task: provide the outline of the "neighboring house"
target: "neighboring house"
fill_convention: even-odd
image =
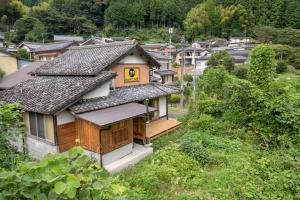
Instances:
[[[229,42],[225,39],[219,38],[214,38],[216,39],[212,39],[205,41],[211,44],[211,47],[218,47],[227,46]]]
[[[141,46],[147,51],[152,51],[159,52],[167,56],[173,55],[171,56],[173,57],[177,56],[176,55],[177,50],[175,46],[173,45],[172,45],[165,43],[158,43],[154,44],[146,44]]]
[[[202,49],[200,48],[204,49],[208,49],[211,48],[212,44],[210,42],[202,41],[197,41],[193,43],[192,42],[192,47],[195,48]]]
[[[33,71],[45,63],[46,62],[42,62],[38,61],[36,62],[32,62],[25,67],[20,69],[19,70],[4,77],[0,79],[0,90],[4,90],[12,87],[18,85],[18,84],[31,78],[34,78],[29,73]]]
[[[206,56],[203,56],[199,58],[196,59],[196,73],[202,75],[204,71],[208,66],[207,67],[207,63],[209,59],[209,55],[204,55]]]
[[[185,65],[189,67],[190,66],[195,66],[196,62],[196,60],[204,56],[209,53],[209,52],[203,49],[196,48],[192,47],[188,47],[184,49],[184,57]],[[176,58],[176,62],[179,64],[182,64],[183,62],[183,49],[178,49]]]
[[[158,69],[160,70],[155,70],[153,76],[159,79],[158,83],[159,82],[161,82],[163,84],[167,83],[168,84],[172,83],[174,80],[174,75],[177,73],[172,70],[166,69]],[[155,82],[157,81],[152,81]]]
[[[172,58],[161,54],[161,53],[153,51],[146,51],[161,64],[160,68],[155,69],[153,72],[153,76],[157,78],[152,80],[154,82],[160,82],[164,84],[165,83],[170,83],[174,81],[174,75],[177,73],[171,70],[170,70],[172,63]]]
[[[32,42],[26,41],[22,41],[18,46],[19,49],[24,49],[28,52],[30,53],[30,59],[33,59],[34,57],[35,50],[44,45],[43,43]]]
[[[94,37],[95,36],[91,37],[91,38],[87,40],[82,43],[81,42],[81,46],[92,45],[99,44],[103,44],[115,42],[125,41],[129,41],[129,39],[128,38],[120,37],[114,37],[110,38],[102,37],[103,38],[99,37]]]
[[[180,123],[175,120],[168,119],[168,108],[167,95],[180,92],[178,88],[150,82],[150,76],[153,68],[159,68],[160,64],[146,52],[136,42],[121,42],[102,45],[95,45],[72,47],[66,52],[53,60],[46,63],[32,72],[33,77],[11,88],[0,92],[0,100],[12,103],[19,102],[21,109],[25,110],[24,119],[27,135],[26,139],[29,153],[38,158],[50,153],[56,153],[63,152],[75,146],[80,146],[84,148],[87,154],[100,162],[102,166],[112,173],[137,162],[154,151],[151,146],[142,144],[148,143],[155,138],[178,127]]]
[[[46,43],[41,46],[35,50],[34,59],[36,61],[47,61],[52,60],[56,57],[62,54],[68,50],[68,48],[72,47],[73,46],[78,46],[78,43],[73,41],[69,41],[65,42],[62,42]]]
[[[71,42],[74,41],[80,43],[84,42],[84,40],[82,36],[66,35],[54,35],[54,42],[60,42],[67,41]]]
[[[93,45],[100,44],[104,44],[112,42],[113,41],[109,38],[107,38],[95,37],[94,36],[92,37],[80,44],[80,46]]]
[[[166,56],[158,52],[154,51],[147,51],[147,53],[148,53],[159,62],[161,66],[160,65],[160,69],[170,69],[170,68],[172,64],[172,58],[168,56]]]
[[[3,33],[0,33],[0,48],[3,48],[4,46],[4,40],[5,38]]]
[[[17,63],[17,59],[15,55],[9,52],[4,51],[0,51],[0,69],[4,71],[6,76],[18,70]]]
[[[227,52],[234,58],[235,62],[237,65],[244,64],[248,62],[249,52],[251,51],[247,50],[228,50]]]

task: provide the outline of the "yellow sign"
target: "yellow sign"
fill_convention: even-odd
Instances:
[[[140,81],[140,71],[138,67],[127,67],[129,68],[124,68],[124,78],[125,82],[136,82]]]

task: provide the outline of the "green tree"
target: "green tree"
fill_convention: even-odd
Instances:
[[[34,39],[32,40],[37,41],[41,40],[42,36],[42,33],[46,31],[44,25],[37,19],[33,17],[28,16],[24,16],[16,21],[14,25],[15,30],[16,28],[17,39],[18,41],[16,42],[19,42],[25,39],[27,35],[28,38],[29,39]]]
[[[18,59],[27,59],[27,61],[30,57],[29,51],[28,53],[26,49],[18,49],[17,54]]]
[[[6,15],[8,20],[7,22],[9,25],[13,25],[15,22],[17,20],[29,12],[29,8],[22,3],[21,1],[15,0],[9,0],[9,1],[1,3],[0,12],[0,16]]]
[[[272,80],[273,80],[275,74],[276,64],[275,53],[273,49],[268,45],[259,45],[253,49],[250,54],[250,81],[255,84],[261,87],[267,87]]]
[[[224,66],[227,71],[229,72],[233,71],[235,63],[234,59],[230,54],[225,51],[222,51],[212,54],[207,63],[208,66],[211,67],[215,67]]]

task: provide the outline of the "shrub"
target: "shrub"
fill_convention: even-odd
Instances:
[[[278,74],[286,72],[288,69],[287,61],[283,60],[280,60],[277,62],[276,71]]]
[[[5,72],[1,69],[0,70],[0,78],[1,78],[5,76]]]
[[[192,75],[188,74],[184,74],[183,79],[185,82],[193,82],[193,78]]]
[[[114,199],[121,198],[125,190],[123,186],[116,183],[111,179],[109,178],[104,170],[100,168],[99,163],[92,161],[84,152],[82,148],[76,147],[63,154],[49,154],[41,160],[37,162],[26,162],[21,165],[14,171],[4,171],[0,173],[0,192],[0,199],[80,199]]]
[[[17,57],[20,59],[23,59],[28,60],[30,57],[29,51],[28,53],[25,49],[18,49],[17,53]]]
[[[180,98],[181,98],[179,94],[173,94],[168,97],[168,102],[171,104],[176,104],[180,102]]]
[[[241,79],[248,79],[249,77],[249,67],[246,65],[243,65],[235,67],[234,72],[233,70],[233,74],[237,77]]]
[[[228,52],[224,51],[219,51],[221,52],[214,53],[209,59],[207,63],[208,66],[211,67],[215,67],[224,66],[227,71],[229,72],[233,71],[235,63],[234,59]]]
[[[253,49],[250,54],[250,78],[251,82],[261,87],[267,87],[269,83],[273,80],[275,72],[276,64],[275,53],[273,49],[268,45],[259,45]]]
[[[183,137],[181,141],[180,146],[183,152],[184,152],[188,155],[194,159],[202,166],[204,166],[210,162],[210,156],[208,152],[204,146],[200,143],[199,143],[192,138],[187,136],[185,137]]]
[[[186,97],[187,97],[191,96],[192,92],[192,87],[191,86],[187,86],[184,88],[184,92],[183,92]]]

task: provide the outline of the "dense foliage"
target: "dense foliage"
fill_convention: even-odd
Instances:
[[[125,190],[123,186],[117,183],[113,179],[109,178],[104,170],[100,168],[99,163],[92,161],[84,152],[82,148],[73,148],[64,154],[54,155],[49,154],[40,161],[38,162],[27,162],[21,163],[17,169],[13,171],[2,171],[0,174],[0,199],[52,199],[97,199],[101,200],[108,199],[114,199],[121,198]]]
[[[9,169],[15,167],[18,162],[26,157],[25,155],[19,154],[17,153],[15,148],[11,145],[10,141],[12,140],[13,141],[17,138],[21,137],[24,131],[23,127],[22,118],[22,112],[17,109],[19,105],[13,104],[8,104],[1,102],[0,103],[0,144],[1,142],[0,149],[0,168],[7,168]]]
[[[275,53],[273,49],[270,46],[266,45],[259,45],[251,51],[250,58],[250,80],[255,84],[261,87],[268,87],[269,81],[270,83],[273,79],[275,74],[276,64]]]
[[[227,71],[230,72],[234,70],[234,67],[235,63],[234,59],[228,52],[224,51],[220,51],[220,52],[213,53],[206,64],[210,67],[215,67],[224,66]]]
[[[77,34],[88,36],[95,34],[103,34],[118,36],[127,36],[144,41],[148,41],[155,38],[155,42],[165,42],[169,39],[160,33],[167,32],[167,27],[174,27],[176,31],[174,34],[175,38],[175,42],[179,42],[178,36],[185,28],[185,35],[190,39],[203,39],[214,36],[228,38],[232,36],[255,36],[262,41],[270,41],[295,46],[299,46],[300,10],[299,0],[276,0],[271,2],[256,0],[251,1],[233,0],[141,0],[89,0],[85,1],[73,0],[47,0],[43,1],[37,0],[28,0],[24,1],[12,0],[4,0],[3,6],[0,9],[0,27],[1,31],[8,32],[13,28],[17,29],[14,25],[18,19],[26,17],[34,17],[33,21],[39,20],[40,22],[29,35],[27,39],[38,41],[50,39],[54,33],[67,34]],[[12,36],[7,37],[9,41],[18,42],[22,39],[24,34],[15,36],[11,31]],[[153,36],[151,38],[147,37],[148,33]]]

